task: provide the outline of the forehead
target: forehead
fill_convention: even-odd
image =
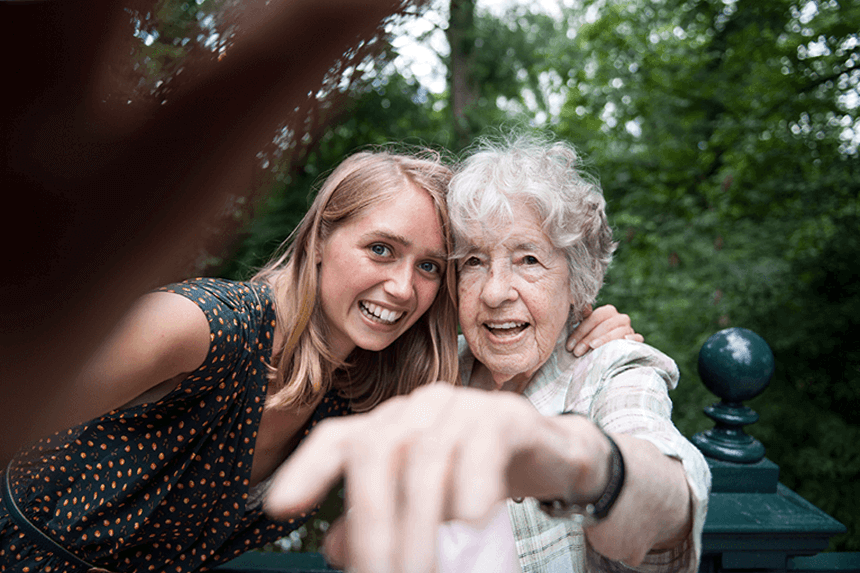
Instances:
[[[353,219],[352,224],[364,235],[377,234],[387,236],[406,246],[437,251],[444,254],[445,246],[439,212],[433,199],[428,192],[413,185],[407,185],[392,193],[388,193],[379,196],[379,200],[369,205]]]
[[[517,211],[512,221],[505,217],[492,218],[484,221],[470,221],[462,228],[458,246],[460,250],[470,250],[491,251],[496,249],[515,250],[523,248],[540,249],[549,251],[555,249],[554,245],[544,231],[541,222],[533,209],[525,207]]]

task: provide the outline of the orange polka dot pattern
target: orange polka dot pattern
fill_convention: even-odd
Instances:
[[[12,493],[22,513],[37,527],[84,561],[111,571],[160,571],[180,573],[204,570],[284,536],[304,522],[308,516],[279,523],[267,519],[258,506],[246,507],[253,451],[266,392],[266,360],[270,357],[275,317],[270,290],[266,285],[211,279],[195,279],[159,289],[188,297],[202,308],[210,324],[211,348],[203,365],[160,401],[116,411],[45,439],[20,452],[8,469]],[[86,570],[65,561],[23,536],[0,505],[0,572],[80,572]],[[348,402],[330,392],[316,410],[307,431],[323,418],[348,413]]]

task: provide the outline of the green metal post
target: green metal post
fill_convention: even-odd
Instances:
[[[765,391],[774,371],[774,357],[767,343],[754,332],[738,327],[717,332],[701,347],[698,368],[703,382],[721,401],[705,409],[705,413],[715,421],[715,427],[692,437],[692,441],[705,455],[712,472],[713,482],[703,537],[703,554],[700,572],[767,572],[803,570],[801,557],[814,555],[824,550],[832,536],[845,531],[844,526],[778,482],[780,467],[764,457],[765,449],[761,443],[745,433],[743,427],[758,421],[758,414],[741,403]]]

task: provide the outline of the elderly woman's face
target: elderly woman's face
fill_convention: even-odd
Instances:
[[[496,388],[523,391],[536,370],[549,358],[566,324],[571,303],[568,265],[563,252],[555,247],[541,229],[537,216],[528,208],[522,208],[522,217],[515,225],[497,232],[488,232],[476,224],[465,241],[466,253],[459,266],[459,320],[464,335],[476,359],[488,369]]]

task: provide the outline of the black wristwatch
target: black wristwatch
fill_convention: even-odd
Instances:
[[[543,501],[539,501],[539,508],[548,515],[555,518],[569,518],[575,515],[583,515],[582,527],[589,527],[594,525],[606,518],[614,505],[624,485],[625,473],[624,461],[619,448],[613,439],[601,429],[610,444],[609,471],[609,479],[605,488],[597,500],[584,506],[567,500],[559,499]],[[574,412],[565,412],[561,415],[570,414],[581,415]]]

